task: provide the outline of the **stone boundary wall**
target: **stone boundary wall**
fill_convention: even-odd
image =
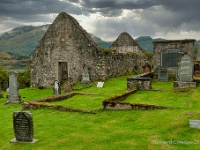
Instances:
[[[163,106],[150,105],[144,104],[135,104],[124,102],[120,102],[122,101],[126,99],[126,98],[132,94],[133,94],[138,90],[131,90],[133,91],[129,91],[122,94],[121,95],[117,95],[108,99],[107,99],[102,102],[103,108],[103,109],[114,110],[147,110],[162,109],[166,109],[169,107]]]

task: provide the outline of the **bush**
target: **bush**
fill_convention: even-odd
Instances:
[[[30,69],[29,66],[26,70],[19,72],[18,83],[19,81],[19,88],[23,88],[30,87]]]

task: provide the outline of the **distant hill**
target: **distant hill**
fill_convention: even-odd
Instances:
[[[140,47],[145,50],[150,51],[148,52],[153,53],[153,39],[151,37],[147,36],[142,36],[136,39],[135,40]]]

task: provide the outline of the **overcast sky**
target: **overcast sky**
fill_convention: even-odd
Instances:
[[[87,32],[95,34],[104,40],[111,41],[116,39],[121,32],[128,32],[134,39],[141,36],[150,36],[153,38],[178,39],[200,39],[200,0],[0,0],[0,34],[10,30],[13,28],[24,25],[42,25],[52,23],[56,16],[61,12],[65,12],[73,16]]]

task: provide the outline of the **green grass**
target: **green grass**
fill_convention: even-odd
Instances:
[[[189,127],[189,119],[196,119],[200,120],[200,111],[199,107],[200,99],[200,87],[192,89],[188,92],[173,92],[173,82],[153,82],[153,89],[162,90],[160,91],[139,91],[126,99],[126,102],[136,103],[153,104],[174,107],[180,107],[179,109],[171,108],[172,109],[141,111],[143,110],[123,111],[114,111],[106,110],[101,113],[95,114],[91,114],[68,112],[46,109],[30,110],[33,116],[34,124],[34,138],[39,139],[39,141],[34,144],[9,143],[10,140],[14,138],[12,123],[12,115],[14,111],[21,110],[21,104],[4,105],[5,98],[0,99],[0,150],[51,150],[67,150],[65,149],[74,150],[86,149],[103,150],[129,149],[148,150],[180,150],[185,149],[198,150],[200,146],[200,129],[193,129]],[[94,110],[102,108],[102,100],[126,91],[126,76],[118,78],[113,78],[105,81],[104,88],[98,90],[95,85],[89,88],[81,90],[82,92],[91,94],[89,95],[81,95],[73,97],[65,101],[55,102],[52,104],[71,106],[76,108]],[[52,95],[52,89],[47,89],[41,90],[33,88],[28,88],[26,89],[21,89],[20,92],[24,101],[32,100],[45,97]],[[185,141],[197,142],[195,144],[177,144],[178,142]],[[171,140],[173,144],[160,144],[166,142],[170,143]]]

